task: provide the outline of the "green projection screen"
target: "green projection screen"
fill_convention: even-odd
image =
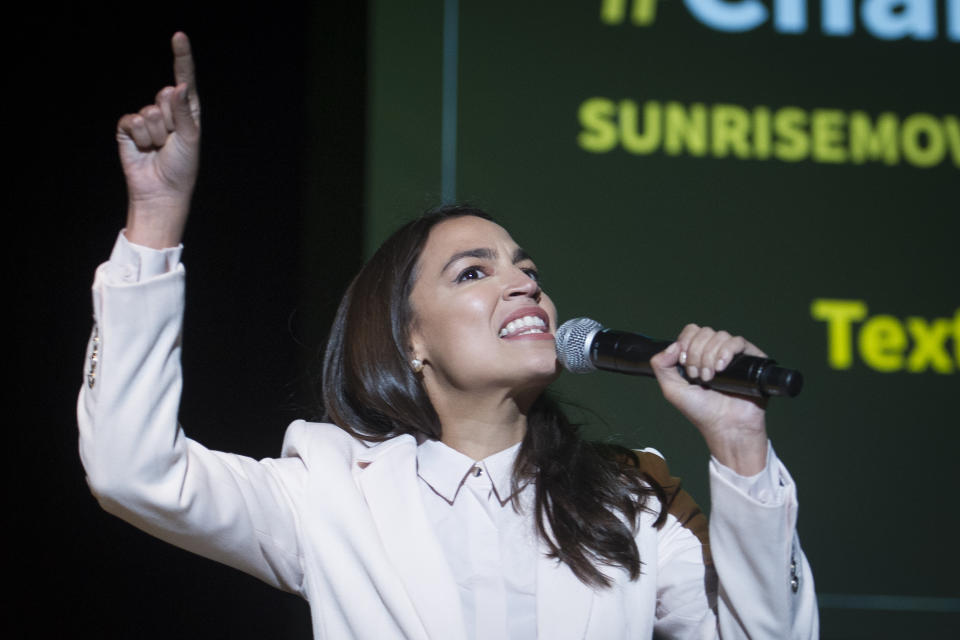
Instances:
[[[670,338],[688,321],[742,333],[785,365],[803,370],[807,387],[797,399],[770,402],[770,432],[775,447],[797,481],[801,500],[800,534],[815,571],[825,637],[933,637],[960,622],[959,562],[952,551],[956,529],[954,453],[960,444],[955,404],[960,387],[960,287],[957,283],[957,199],[960,174],[960,0],[596,0],[567,2],[425,1],[371,3],[370,103],[366,245],[368,254],[396,224],[441,201],[465,201],[488,209],[535,258],[563,319],[588,315],[611,327]],[[696,432],[660,398],[654,381],[600,373],[588,376],[563,375],[555,388],[592,437],[660,449],[701,505],[707,502],[706,449]]]

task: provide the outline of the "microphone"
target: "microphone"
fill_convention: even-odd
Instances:
[[[600,369],[624,374],[654,376],[650,361],[653,356],[667,348],[673,341],[656,340],[640,334],[614,330],[603,327],[599,322],[588,318],[576,318],[563,323],[556,332],[556,348],[558,360],[568,370],[574,373],[587,373]],[[714,378],[707,382],[687,378],[683,367],[678,364],[678,370],[689,382],[728,393],[758,397],[781,396],[793,397],[800,393],[803,383],[802,374],[798,371],[776,366],[776,361],[768,358],[737,354],[723,371],[716,373]]]

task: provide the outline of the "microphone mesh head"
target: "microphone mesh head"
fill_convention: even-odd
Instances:
[[[556,345],[557,357],[561,364],[569,371],[573,373],[587,373],[597,370],[589,358],[589,348],[596,333],[604,327],[598,322],[588,318],[575,318],[563,323],[556,331]]]

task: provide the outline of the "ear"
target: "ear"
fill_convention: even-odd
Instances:
[[[406,358],[408,363],[418,360],[421,364],[428,362],[429,358],[428,341],[426,339],[416,315],[415,311],[411,310],[408,328],[406,334],[407,342],[406,349],[407,347]]]
[[[418,330],[415,326],[410,329],[409,336],[409,341],[407,347],[407,357],[408,361],[419,360],[422,362],[426,360],[426,349],[424,339]]]

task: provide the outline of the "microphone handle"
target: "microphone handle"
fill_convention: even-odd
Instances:
[[[715,377],[707,382],[687,377],[684,367],[678,365],[678,371],[689,382],[720,391],[741,395],[756,397],[783,396],[794,397],[801,391],[803,383],[802,375],[799,371],[777,366],[775,360],[738,353],[722,372],[715,373]],[[673,342],[653,339],[639,334],[604,329],[597,332],[590,347],[590,360],[597,369],[633,375],[654,376],[649,360]]]

